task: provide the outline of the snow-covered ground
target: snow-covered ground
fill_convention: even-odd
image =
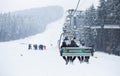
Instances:
[[[120,57],[112,55],[105,54],[100,52],[96,52],[94,57],[92,57],[90,58],[90,62],[89,64],[85,63],[81,63],[81,65],[77,58],[73,64],[71,64],[65,65],[65,62],[59,54],[59,51],[57,45],[57,41],[62,31],[62,27],[64,22],[64,18],[61,18],[61,19],[55,22],[48,25],[45,32],[36,35],[31,37],[19,40],[1,43],[0,44],[0,76],[120,76]],[[45,44],[47,47],[47,49],[42,51],[41,50],[37,50],[31,49],[33,50],[28,50],[28,45],[29,43],[34,44]]]

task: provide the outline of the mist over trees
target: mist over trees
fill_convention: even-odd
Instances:
[[[107,24],[120,24],[120,8],[119,10],[120,6],[120,0],[100,0],[100,6],[98,8],[98,16],[99,20],[103,20],[102,23]]]
[[[62,17],[63,13],[63,8],[58,6],[47,6],[49,7],[38,8],[34,8],[26,10],[19,11],[7,13],[1,13],[0,16],[0,41],[7,41],[14,40],[27,37],[33,35],[43,32],[45,29],[47,24],[56,20]]]
[[[116,27],[116,25],[120,27],[120,0],[100,0],[100,4],[96,10],[93,5],[88,9],[85,12],[84,20],[84,24],[87,26],[89,26],[89,28],[90,29],[85,30],[87,35],[87,41],[88,45],[90,43],[92,43],[96,49],[97,50],[109,53],[109,54],[113,54],[120,55],[120,29],[106,29],[103,27]],[[94,29],[94,30],[90,28],[91,27],[93,26],[94,27],[100,26],[102,28],[100,29]],[[96,34],[97,32],[97,36]]]

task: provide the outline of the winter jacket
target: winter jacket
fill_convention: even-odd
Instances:
[[[74,40],[72,40],[70,46],[71,47],[78,47],[78,46]]]
[[[63,47],[67,47],[66,43],[64,42],[62,42],[62,44],[61,49]]]

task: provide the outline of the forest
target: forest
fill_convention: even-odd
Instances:
[[[40,33],[44,32],[45,29],[48,23],[49,24],[51,22],[52,22],[62,17],[63,13],[63,8],[59,6],[47,6],[49,7],[38,8],[34,8],[18,11],[6,13],[0,13],[0,41],[2,42],[6,41],[15,40],[28,37],[29,36],[30,36]]]
[[[96,49],[97,50],[109,53],[109,54],[113,54],[120,55],[120,0],[100,0],[100,4],[96,10],[95,7],[93,5],[88,9],[85,11],[85,15],[83,16],[84,18],[84,25],[91,27],[95,27],[99,26],[102,28],[98,29],[94,29],[97,31],[95,32],[94,33],[93,29],[91,29],[87,30],[87,35],[88,35],[87,39],[88,39],[86,43],[90,43],[89,42],[94,44],[94,46]],[[109,29],[105,29],[104,27],[110,27]],[[115,29],[115,28],[112,27],[117,27],[115,26],[119,27]],[[94,34],[97,32],[97,35]]]

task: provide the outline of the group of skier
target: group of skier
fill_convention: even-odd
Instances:
[[[34,44],[28,44],[28,50],[32,49],[37,50],[45,50],[46,48],[46,46],[41,44],[40,45]]]
[[[65,61],[67,66],[68,62],[69,62],[73,63],[76,58],[77,57],[81,64],[83,61],[89,63],[90,56],[63,56],[61,55]],[[80,47],[76,44],[75,39],[75,38],[70,41],[70,43],[68,42],[68,38],[66,37],[62,43],[61,48],[64,47]],[[80,44],[83,46],[85,46],[85,43]]]

